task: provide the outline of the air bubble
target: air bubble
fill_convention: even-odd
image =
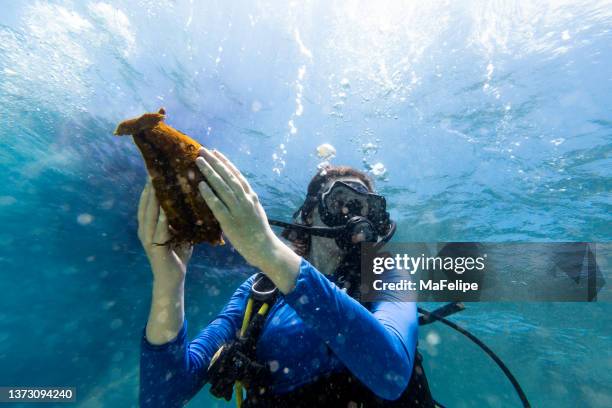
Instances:
[[[427,343],[432,346],[437,346],[440,342],[440,337],[438,333],[434,331],[432,331],[427,334],[426,339]]]
[[[554,139],[549,142],[553,144],[553,145],[558,146],[564,143],[565,139],[563,138],[557,138],[559,139]]]
[[[114,319],[110,324],[110,328],[113,330],[119,329],[123,324],[123,321],[120,319]]]
[[[362,145],[362,152],[365,154],[371,153],[375,153],[378,149],[378,145],[374,144],[376,143],[369,142]]]
[[[379,162],[373,165],[372,164],[371,170],[370,170],[373,175],[377,177],[383,177],[386,173],[387,171],[383,163]]]
[[[336,154],[336,150],[334,146],[328,143],[324,143],[324,144],[319,145],[316,149],[318,157],[327,160],[335,156]]]
[[[570,40],[571,37],[568,30],[566,30],[562,32],[561,36],[562,40],[566,41]]]
[[[86,226],[84,225],[88,225],[93,221],[94,217],[91,214],[85,213],[81,214],[80,213],[77,217],[77,222],[81,225]]]

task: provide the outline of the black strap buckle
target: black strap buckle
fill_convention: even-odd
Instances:
[[[275,298],[278,293],[278,289],[270,279],[264,274],[260,272],[255,278],[251,288],[251,297],[256,301],[266,303],[272,303],[271,300]]]

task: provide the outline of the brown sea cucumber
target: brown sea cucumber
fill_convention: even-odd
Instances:
[[[129,119],[120,123],[115,130],[114,135],[132,135],[135,143],[142,154],[160,204],[167,216],[171,229],[172,239],[167,244],[208,242],[214,245],[224,243],[220,225],[198,191],[197,184],[205,180],[195,164],[201,144],[189,137],[164,123],[165,111],[162,107],[157,113],[146,113],[137,118]]]

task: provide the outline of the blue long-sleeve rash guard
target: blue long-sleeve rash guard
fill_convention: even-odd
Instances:
[[[380,302],[371,304],[370,311],[338,288],[330,279],[319,272],[306,260],[302,259],[295,289],[287,295],[281,295],[269,313],[257,347],[257,360],[268,364],[272,372],[272,393],[285,393],[310,382],[318,375],[341,371],[346,368],[378,396],[391,400],[398,398],[408,384],[416,350],[418,324],[416,304],[408,302]],[[153,345],[147,341],[143,331],[141,342],[140,375],[140,407],[182,407],[200,390],[207,380],[207,368],[212,357],[222,344],[235,339],[241,325],[244,311],[254,276],[252,276],[239,287],[219,315],[190,342],[186,338],[187,324],[186,320],[174,341],[161,345]]]

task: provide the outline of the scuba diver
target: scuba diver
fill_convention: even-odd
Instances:
[[[222,153],[203,148],[195,162],[207,181],[199,184],[199,191],[219,222],[226,237],[247,262],[261,271],[241,284],[219,314],[191,342],[186,338],[187,322],[184,316],[184,281],[191,250],[188,246],[174,248],[155,244],[167,241],[170,235],[168,222],[155,196],[152,185],[148,182],[141,196],[138,213],[140,237],[154,274],[151,310],[141,341],[139,401],[141,407],[182,407],[208,382],[212,395],[229,401],[233,396],[240,407],[435,407],[416,348],[418,333],[418,316],[416,303],[388,301],[362,304],[359,300],[359,246],[363,241],[382,246],[394,233],[395,225],[389,218],[384,197],[375,194],[372,180],[365,174],[349,167],[328,167],[316,174],[309,184],[305,200],[291,223],[269,220],[256,194],[244,177]],[[284,228],[281,239],[272,231],[271,224]]]
[[[260,270],[239,286],[220,313],[191,342],[187,338],[187,324],[184,313],[184,281],[192,249],[189,245],[178,246],[164,245],[171,237],[168,221],[156,198],[150,178],[141,195],[138,212],[138,234],[150,263],[154,278],[150,313],[141,340],[139,401],[141,407],[183,407],[208,382],[212,395],[229,401],[233,396],[240,408],[281,407],[442,407],[432,397],[417,348],[418,327],[439,321],[457,331],[477,345],[497,364],[513,386],[524,408],[531,406],[519,383],[501,359],[477,337],[446,317],[464,309],[463,303],[449,303],[431,312],[416,306],[415,302],[403,302],[392,291],[378,302],[360,302],[360,244],[369,243],[378,251],[392,238],[396,228],[387,211],[385,198],[375,193],[372,180],[364,173],[349,167],[327,167],[315,175],[309,183],[304,204],[294,213],[292,223],[269,220],[255,192],[234,165],[220,153],[202,148],[196,163],[206,180],[198,185],[199,192],[218,220],[225,235],[248,263]],[[282,238],[274,234],[270,225],[283,227]],[[464,249],[466,243],[456,243]]]

